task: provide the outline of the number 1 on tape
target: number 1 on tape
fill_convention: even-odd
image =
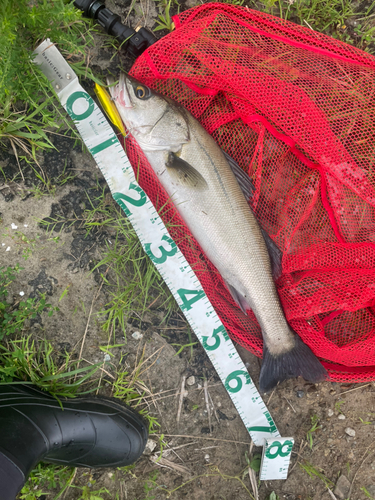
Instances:
[[[261,479],[282,479],[286,477],[293,442],[292,438],[281,438],[274,422],[225,329],[189,264],[169,234],[167,229],[145,192],[138,184],[126,154],[108,122],[96,104],[80,85],[77,77],[57,49],[50,41],[46,40],[36,50],[35,62],[41,65],[41,69],[53,85],[61,102],[74,121],[81,136],[104,176],[115,200],[124,211],[135,230],[143,247],[167,284],[188,321],[209,357],[253,440],[255,445],[262,446],[266,443],[264,450],[261,474]]]

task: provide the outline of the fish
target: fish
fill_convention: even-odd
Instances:
[[[261,329],[263,340],[263,358],[258,385],[262,392],[267,392],[286,379],[301,376],[308,381],[316,383],[327,379],[327,372],[313,352],[292,329],[286,320],[275,285],[270,254],[267,247],[275,249],[275,245],[269,236],[265,234],[249,206],[248,199],[251,190],[246,187],[246,176],[241,169],[242,177],[233,173],[233,166],[216,142],[187,110],[173,100],[158,93],[123,72],[117,84],[109,80],[111,96],[127,129],[142,150],[155,174],[187,226],[207,257],[220,274],[233,298],[245,314],[249,310],[253,310]]]

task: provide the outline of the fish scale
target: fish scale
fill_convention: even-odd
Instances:
[[[64,108],[68,111],[85,143],[105,177],[114,198],[129,218],[144,248],[173,294],[215,368],[256,446],[264,446],[260,476],[261,480],[286,479],[294,438],[282,438],[271,416],[226,331],[190,266],[171,238],[164,224],[146,194],[137,183],[133,170],[123,149],[104,116],[92,99],[79,84],[77,77],[54,45],[48,39],[36,49],[35,61],[51,82]]]

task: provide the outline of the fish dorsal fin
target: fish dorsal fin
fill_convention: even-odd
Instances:
[[[282,252],[265,230],[261,226],[261,231],[266,244],[271,263],[273,279],[276,280],[281,276],[282,272]]]
[[[251,181],[249,176],[245,173],[233,158],[231,158],[224,150],[223,153],[232,171],[235,176],[237,181],[240,186],[243,193],[252,210],[251,204],[253,195],[255,188]]]
[[[227,160],[236,179],[248,203],[250,208],[255,216],[252,206],[252,198],[255,188],[250,179],[250,178],[241,168],[227,153],[223,151],[224,155]],[[282,272],[282,267],[281,263],[282,257],[282,252],[264,229],[261,226],[261,231],[267,247],[271,262],[272,268],[272,272],[274,280],[278,279]]]
[[[166,165],[168,172],[174,179],[176,181],[183,186],[202,190],[208,188],[208,184],[201,174],[191,165],[186,161],[181,158],[171,151],[168,156],[168,160]]]

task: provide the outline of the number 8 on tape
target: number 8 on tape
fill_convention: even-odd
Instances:
[[[284,438],[280,437],[278,438],[266,438],[263,450],[260,480],[286,479],[287,478],[289,462],[294,442],[294,438]]]

